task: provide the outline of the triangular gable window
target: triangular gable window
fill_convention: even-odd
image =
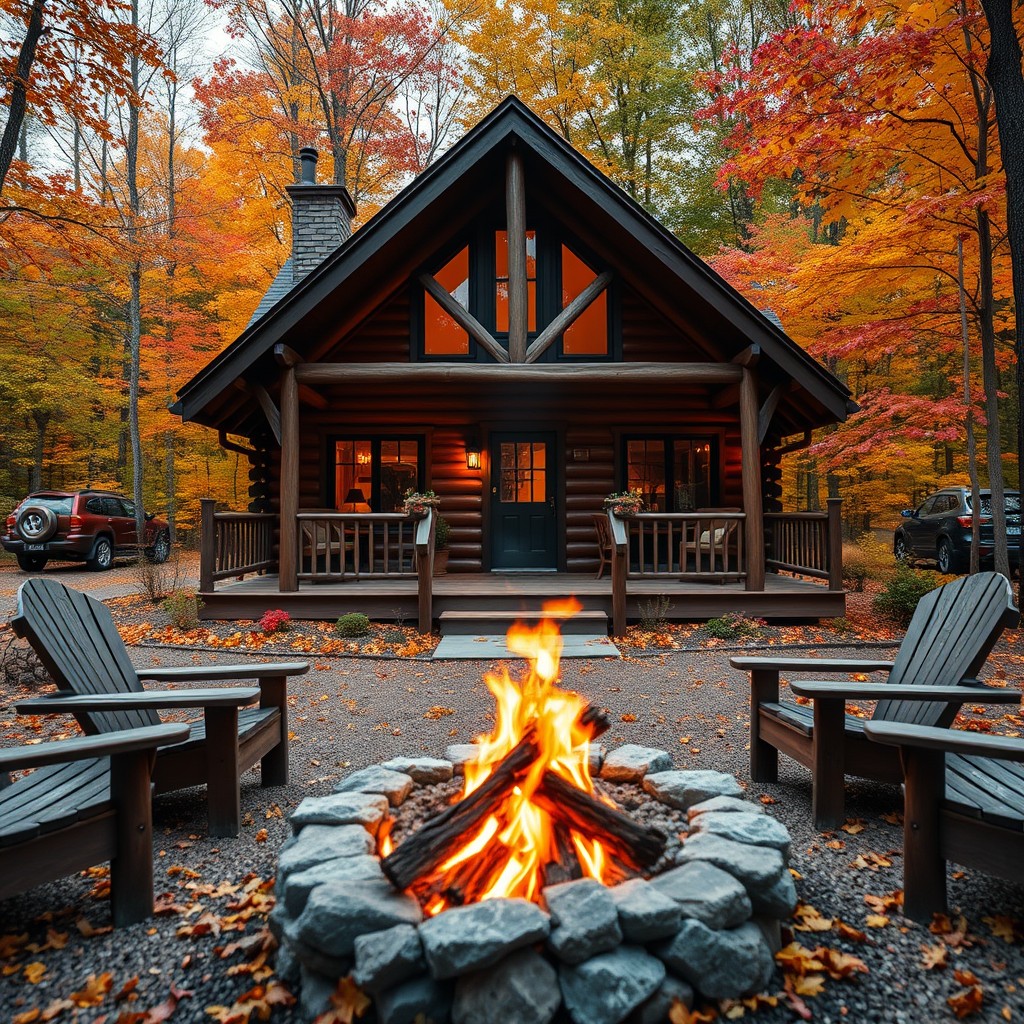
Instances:
[[[470,352],[470,340],[468,332],[428,294],[424,293],[424,354],[428,356],[467,356]],[[469,310],[469,247],[465,246],[434,275],[438,283],[465,309]]]

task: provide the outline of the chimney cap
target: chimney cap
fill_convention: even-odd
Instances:
[[[299,154],[300,163],[301,167],[300,172],[300,184],[307,185],[316,185],[316,164],[318,160],[318,151],[313,147],[308,146],[300,149]]]

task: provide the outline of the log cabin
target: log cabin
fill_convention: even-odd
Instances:
[[[279,606],[297,617],[328,619],[348,611],[418,620],[421,627],[500,609],[537,610],[545,597],[574,595],[596,616],[611,614],[614,631],[656,607],[668,619],[704,619],[731,611],[779,619],[844,614],[838,500],[825,512],[784,512],[779,459],[810,442],[811,430],[843,420],[855,408],[846,387],[658,222],[515,98],[509,97],[356,232],[350,226],[356,209],[345,187],[315,183],[316,150],[301,151],[302,180],[290,187],[293,251],[241,335],[182,388],[172,411],[219,432],[220,444],[250,460],[250,507],[233,511],[202,505],[200,590],[207,618],[252,618]],[[449,527],[446,575],[436,575],[438,517]],[[403,501],[407,491],[436,493],[436,506],[409,513]],[[644,512],[608,504],[609,494],[638,492]]]

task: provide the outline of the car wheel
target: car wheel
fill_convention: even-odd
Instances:
[[[20,569],[26,572],[38,572],[42,570],[47,563],[48,559],[45,555],[18,553],[17,559]]]
[[[910,554],[910,550],[903,535],[897,535],[894,541],[893,552],[896,559],[902,561],[909,561]]]
[[[152,547],[146,550],[145,554],[148,561],[154,564],[161,564],[168,559],[170,552],[170,542],[169,537],[166,533],[162,533],[157,536]]]
[[[99,537],[95,543],[91,557],[87,561],[87,565],[90,570],[97,571],[104,571],[110,569],[113,563],[113,549],[110,540],[105,537]]]
[[[946,538],[941,538],[938,544],[937,551],[937,567],[940,574],[955,574],[963,571],[962,560],[956,553],[951,541]]]
[[[27,543],[39,543],[48,540],[56,531],[58,523],[56,515],[51,509],[40,506],[28,506],[19,513],[17,520],[18,533]]]

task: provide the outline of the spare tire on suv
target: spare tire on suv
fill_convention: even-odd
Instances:
[[[44,542],[52,537],[57,530],[58,522],[57,517],[51,509],[41,505],[28,505],[20,511],[17,518],[17,529],[26,542],[35,543]]]

